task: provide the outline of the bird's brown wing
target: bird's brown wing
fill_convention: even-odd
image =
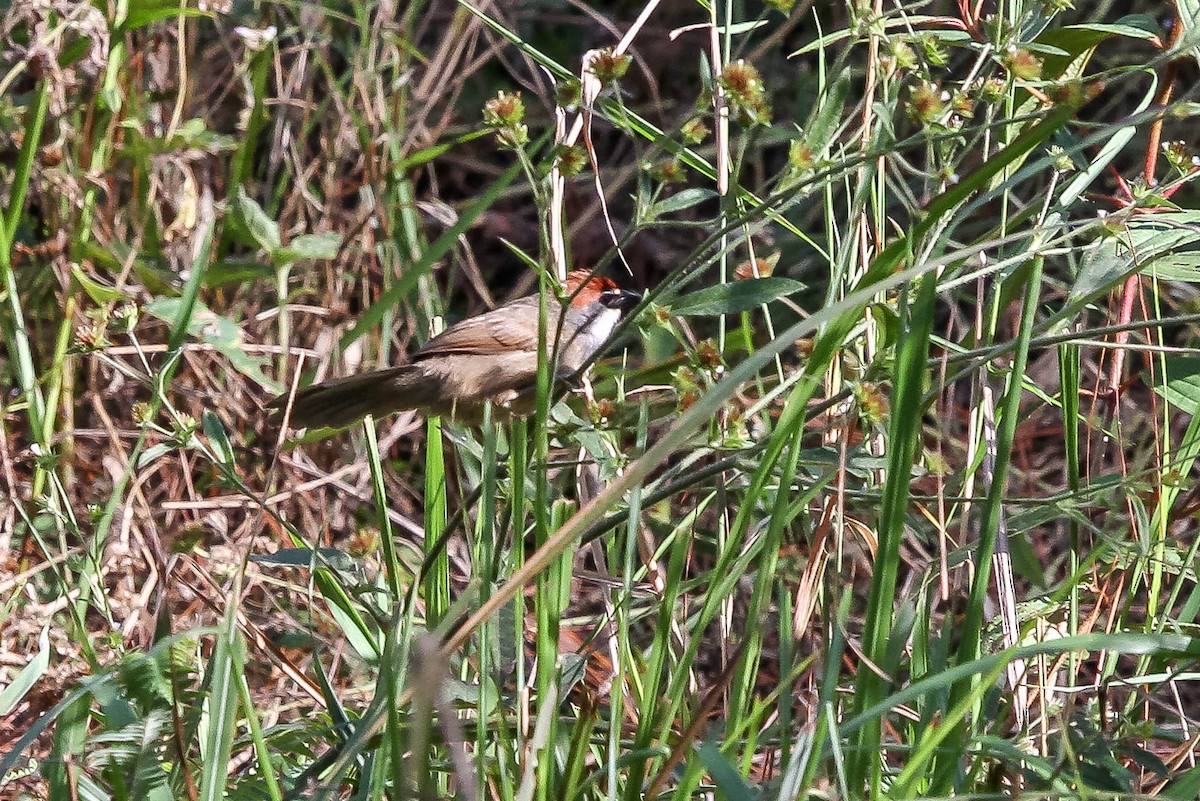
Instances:
[[[538,341],[537,330],[538,300],[536,295],[514,301],[460,322],[428,341],[413,357],[414,362],[437,356],[456,354],[474,354],[483,355],[536,350]],[[558,309],[557,302],[550,302],[548,310],[551,337]]]

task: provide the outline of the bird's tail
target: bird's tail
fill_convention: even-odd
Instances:
[[[367,415],[382,417],[397,411],[421,408],[432,402],[422,372],[410,364],[313,384],[297,392],[294,397],[284,394],[271,401],[268,406],[280,417],[291,401],[290,424],[291,428],[344,427],[350,425]]]

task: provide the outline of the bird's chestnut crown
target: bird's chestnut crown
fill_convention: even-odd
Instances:
[[[583,308],[593,302],[598,302],[607,308],[623,310],[633,307],[641,298],[635,293],[623,290],[610,278],[593,275],[591,270],[583,267],[570,272],[566,279],[564,288],[568,296],[572,296],[570,303],[573,308]]]

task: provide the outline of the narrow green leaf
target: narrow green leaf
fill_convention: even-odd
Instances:
[[[1068,303],[1082,301],[1106,291],[1119,281],[1138,270],[1166,279],[1195,280],[1200,262],[1200,211],[1179,211],[1142,215],[1128,219],[1118,232],[1107,236],[1085,254],[1078,276],[1070,291]]]
[[[1200,0],[1177,0],[1175,6],[1178,22],[1182,26],[1184,34],[1179,44],[1186,47],[1194,59],[1200,60],[1200,48],[1196,45],[1200,37]]]
[[[275,221],[270,219],[262,207],[246,193],[244,187],[239,185],[231,204],[235,211],[236,219],[244,225],[247,231],[262,249],[272,256],[281,248],[281,242],[278,225]]]
[[[1134,39],[1148,40],[1161,34],[1160,26],[1149,15],[1140,14],[1126,16],[1113,23],[1090,23],[1051,28],[1044,31],[1035,39],[1038,44],[1049,45],[1057,49],[1060,53],[1047,55],[1043,61],[1043,73],[1047,76],[1062,77],[1070,66],[1072,77],[1078,75],[1086,59],[1079,58],[1105,41],[1117,37],[1126,37]]]
[[[73,699],[70,703],[57,705],[55,709],[60,711],[54,730],[50,759],[44,760],[43,767],[49,791],[48,798],[66,799],[75,797],[75,791],[72,773],[67,767],[71,760],[83,752],[88,739],[88,728],[92,697],[90,693],[83,693]]]
[[[1170,403],[1191,415],[1195,416],[1200,408],[1200,357],[1188,357],[1171,355],[1164,359],[1165,375],[1162,381],[1154,386],[1154,391]]]
[[[226,794],[226,781],[237,722],[239,676],[235,665],[244,662],[244,643],[236,623],[236,604],[230,603],[218,632],[209,670],[210,680],[206,701],[207,727],[201,763],[200,788],[200,801],[224,801]]]
[[[393,175],[400,175],[408,170],[428,163],[444,154],[460,144],[472,141],[478,138],[491,135],[492,131],[485,128],[480,128],[462,135],[454,139],[440,142],[436,144],[413,152],[406,156],[393,170]]]
[[[715,28],[720,35],[737,35],[747,33],[763,26],[770,24],[770,21],[765,19],[759,19],[755,20],[735,23],[728,25],[719,25]]]
[[[203,429],[212,446],[214,454],[219,463],[227,465],[232,465],[234,461],[233,449],[223,424],[218,416],[209,409],[204,409],[202,416]]]
[[[211,225],[205,228],[201,245],[192,264],[190,275],[179,298],[161,299],[174,301],[177,305],[173,307],[173,314],[169,321],[173,322],[171,333],[168,339],[168,350],[172,352],[179,350],[182,346],[192,328],[194,312],[198,302],[197,298],[199,290],[207,271],[213,230]]]
[[[714,190],[698,187],[684,189],[677,193],[655,203],[647,210],[647,216],[652,219],[689,208],[716,197],[717,193]]]
[[[680,296],[671,305],[671,313],[681,316],[710,316],[741,312],[753,309],[805,288],[805,284],[790,278],[772,276],[716,285]]]
[[[721,751],[718,745],[712,742],[704,742],[698,750],[698,755],[716,785],[730,801],[757,801],[760,795],[749,786]]]
[[[1200,766],[1194,766],[1170,784],[1167,790],[1163,793],[1162,797],[1171,801],[1193,801],[1200,796]]]
[[[181,17],[213,16],[211,12],[202,11],[198,8],[181,4],[178,0],[129,0],[127,15],[120,21],[116,29],[123,34],[159,21]]]
[[[277,383],[267,378],[262,369],[267,362],[266,357],[248,353],[245,347],[245,339],[241,329],[232,319],[214,313],[198,300],[194,300],[184,332],[211,346],[225,357],[233,368],[270,391],[277,393],[282,390]],[[165,320],[183,320],[186,299],[182,298],[161,298],[148,302],[143,308],[150,314]]]
[[[345,572],[357,571],[360,567],[358,561],[342,550],[330,547],[316,548],[315,559],[312,548],[284,548],[272,553],[250,555],[250,561],[260,565],[278,567],[301,567],[306,568],[315,565]]]
[[[72,264],[72,276],[92,301],[99,305],[107,303],[124,301],[128,299],[128,295],[86,274],[77,264]]]
[[[907,32],[917,27],[943,25],[946,18],[933,16],[905,13],[902,18],[893,18],[881,20],[885,30],[899,30]],[[819,37],[787,56],[790,58],[826,48],[840,41],[853,38],[859,35],[857,26],[842,28]]]
[[[263,260],[247,258],[223,259],[214,262],[208,271],[205,281],[205,286],[211,288],[219,287],[233,284],[248,283],[260,280],[275,280],[277,273],[276,268],[271,264]]]
[[[804,129],[804,141],[815,156],[826,155],[832,143],[834,135],[840,124],[851,85],[850,73],[847,68],[829,87],[826,96],[816,103],[808,122]]]
[[[303,260],[330,260],[337,257],[342,245],[343,237],[334,231],[315,234],[306,234],[295,237],[288,245],[273,252],[272,257],[277,264],[287,264]]]
[[[174,450],[176,445],[169,443],[158,443],[147,448],[140,454],[137,460],[137,466],[140,470],[161,456]]]
[[[48,627],[43,627],[38,639],[38,652],[31,661],[22,668],[7,686],[0,690],[0,718],[8,715],[41,677],[49,666],[50,651],[48,635]]]

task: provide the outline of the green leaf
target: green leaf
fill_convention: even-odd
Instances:
[[[325,547],[316,549],[315,556],[311,548],[285,548],[269,554],[252,554],[249,561],[262,565],[274,567],[297,567],[308,568],[314,565],[319,568],[325,567],[344,572],[353,572],[359,568],[358,562],[347,553],[337,548]]]
[[[267,363],[266,357],[249,354],[245,348],[245,342],[240,328],[231,319],[215,314],[197,299],[187,327],[187,335],[207,344],[226,357],[233,368],[250,378],[264,388],[276,393],[282,391],[278,384],[266,377],[261,368]],[[147,303],[144,307],[147,313],[164,320],[175,321],[178,317],[184,301],[180,298],[160,298]]]
[[[840,124],[851,85],[849,70],[846,70],[831,84],[825,98],[816,104],[804,130],[804,142],[815,156],[820,157],[827,155],[834,135]]]
[[[1195,766],[1184,773],[1172,783],[1162,796],[1170,801],[1193,801],[1200,796],[1200,766]]]
[[[907,32],[915,28],[944,24],[945,17],[913,14],[906,13],[902,18],[893,18],[882,20],[885,30]],[[793,58],[797,56],[823,49],[846,39],[853,39],[859,35],[857,27],[842,28],[817,38],[800,49],[789,54],[787,58]],[[948,38],[948,34],[962,34],[952,36],[956,40],[970,37],[964,32],[934,30],[927,33],[938,38]]]
[[[681,316],[713,316],[750,310],[803,289],[806,285],[793,279],[772,276],[763,278],[720,284],[680,296],[671,306],[671,313]]]
[[[233,137],[208,130],[203,120],[194,118],[184,122],[166,136],[148,136],[143,127],[137,121],[130,119],[121,123],[127,139],[122,151],[128,156],[147,157],[156,155],[175,154],[189,150],[199,150],[209,153],[218,153],[236,149],[237,143]]]
[[[209,130],[204,120],[200,118],[192,118],[182,123],[173,133],[168,142],[172,150],[198,149],[210,153],[234,150],[238,147],[234,137]]]
[[[1138,746],[1131,741],[1118,741],[1116,751],[1121,756],[1126,757],[1136,765],[1146,771],[1154,773],[1160,778],[1166,778],[1170,776],[1171,772],[1162,759],[1152,752]]]
[[[229,465],[233,464],[234,456],[231,444],[224,427],[219,417],[209,409],[205,409],[202,416],[203,429],[211,444],[216,458],[221,464]]]
[[[770,24],[768,20],[764,19],[757,19],[757,20],[734,23],[728,26],[722,25],[716,27],[717,32],[722,35],[737,35],[747,33],[763,26]]]
[[[38,651],[34,658],[21,669],[12,680],[0,693],[0,717],[7,716],[43,675],[49,666],[50,650],[48,635],[48,627],[43,627],[38,639]]]
[[[579,684],[584,680],[587,664],[586,658],[580,653],[560,653],[559,660],[558,689],[558,697],[565,697]]]
[[[1159,280],[1178,281],[1189,283],[1200,283],[1200,251],[1193,247],[1188,249],[1166,254],[1147,269],[1140,270],[1144,274],[1151,275]]]
[[[281,243],[278,225],[275,221],[271,220],[261,206],[246,193],[243,186],[238,186],[232,205],[235,212],[236,219],[242,223],[258,245],[273,256],[280,248]]]
[[[211,12],[202,11],[197,8],[182,5],[178,0],[130,0],[125,18],[119,21],[115,29],[122,34],[159,21],[181,17],[214,16]]]
[[[47,798],[76,798],[75,775],[67,768],[71,761],[85,752],[85,745],[88,741],[88,727],[90,720],[91,694],[79,693],[67,703],[55,706],[58,716],[54,730],[50,758],[43,760],[43,767],[49,790]]]
[[[1200,408],[1200,357],[1189,357],[1169,355],[1165,359],[1165,374],[1162,381],[1154,386],[1154,391],[1168,402],[1194,416]]]
[[[1145,15],[1130,15],[1112,24],[1095,23],[1065,26],[1061,28],[1049,29],[1041,33],[1036,40],[1037,46],[1055,48],[1059,53],[1041,51],[1045,56],[1043,60],[1043,74],[1049,77],[1062,77],[1070,65],[1078,58],[1108,39],[1120,36],[1145,40],[1157,35],[1157,26],[1151,18],[1148,23]],[[1078,74],[1078,70],[1071,70],[1072,75]]]
[[[1178,22],[1181,24],[1184,34],[1181,38],[1180,45],[1186,44],[1193,58],[1200,60],[1200,47],[1196,46],[1197,38],[1197,32],[1200,28],[1200,0],[1178,0],[1175,4]]]
[[[1152,275],[1165,280],[1200,281],[1200,211],[1178,211],[1141,215],[1130,218],[1118,234],[1110,235],[1091,248],[1084,257],[1079,274],[1069,296],[1069,302],[1085,300],[1110,288],[1113,284],[1136,271]]]
[[[1146,13],[1136,13],[1124,16],[1117,20],[1113,27],[1137,29],[1146,35],[1140,38],[1148,38],[1161,35],[1164,31],[1153,15]],[[1122,35],[1136,37],[1135,33],[1122,31]]]
[[[174,443],[158,443],[145,449],[140,455],[137,461],[137,468],[141,469],[161,456],[174,450],[176,446]]]
[[[715,784],[730,801],[756,801],[758,796],[744,780],[716,743],[710,741],[702,744],[698,751],[698,756],[713,779]]]
[[[104,248],[92,242],[80,242],[76,244],[79,261],[87,260],[93,262],[98,272],[103,271],[116,275],[122,272],[125,264],[132,263],[134,272],[142,283],[142,288],[151,295],[179,295],[176,275],[170,271],[137,256],[128,245],[112,240]]]
[[[202,750],[199,798],[203,801],[224,801],[227,789],[227,776],[234,734],[237,728],[238,692],[237,683],[243,680],[239,669],[244,663],[245,646],[236,623],[236,602],[230,602],[218,631],[209,669],[209,692],[205,699],[206,727]]]
[[[690,208],[717,196],[717,192],[711,189],[695,187],[685,189],[652,205],[647,212],[648,219],[654,219],[661,216]]]
[[[469,142],[481,137],[488,136],[492,133],[489,129],[481,127],[479,129],[471,131],[456,138],[442,141],[437,144],[412,152],[396,165],[392,172],[396,176],[401,176],[408,170],[425,164],[444,154],[460,144]]]
[[[901,322],[898,313],[885,303],[875,303],[870,306],[868,310],[877,325],[877,331],[882,334],[881,346],[885,348],[889,347],[899,341],[901,334]]]
[[[72,264],[72,276],[88,296],[97,304],[102,304],[127,300],[128,295],[87,275],[77,264]]]
[[[212,288],[235,284],[247,283],[259,280],[274,280],[277,274],[274,266],[261,260],[255,259],[223,259],[213,263],[209,270],[204,282],[206,287]]]
[[[163,317],[172,325],[167,345],[169,351],[174,352],[181,348],[196,322],[195,318],[197,307],[202,305],[198,299],[199,288],[207,272],[211,251],[213,225],[207,225],[202,236],[201,245],[192,264],[191,272],[178,298],[168,298],[160,299],[159,303],[166,304],[172,313],[170,317]],[[146,309],[152,313],[152,304],[147,304]]]
[[[295,237],[288,245],[273,252],[272,257],[277,264],[288,264],[303,260],[330,260],[336,258],[340,251],[343,239],[340,234],[333,232],[306,234]]]

